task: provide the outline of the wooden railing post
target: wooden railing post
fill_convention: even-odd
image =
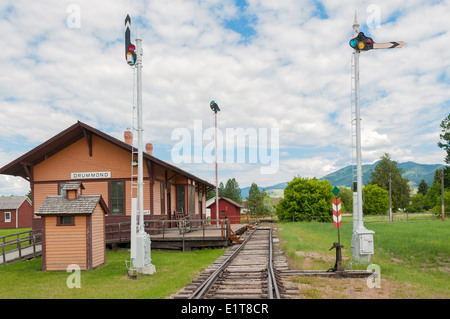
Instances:
[[[17,238],[16,239],[18,247],[19,253],[19,260],[23,259],[22,258],[21,245],[21,243],[19,238],[19,234],[17,234]]]

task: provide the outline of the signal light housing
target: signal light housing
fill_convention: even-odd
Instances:
[[[130,36],[130,32],[131,20],[128,14],[125,20],[125,56],[127,63],[131,66],[135,65],[136,59],[136,51],[135,53],[136,48],[134,44],[131,43]]]
[[[214,100],[210,102],[210,106],[211,110],[215,112],[216,114],[219,110],[220,112],[220,109],[216,102]]]
[[[136,61],[136,54],[135,49],[136,49],[135,45],[130,42],[129,39],[128,40],[125,46],[126,48],[126,60],[129,65],[134,65]]]
[[[350,40],[349,45],[354,49],[361,51],[367,51],[373,49],[373,46],[374,42],[372,38],[365,36],[363,32],[359,32],[358,36]]]

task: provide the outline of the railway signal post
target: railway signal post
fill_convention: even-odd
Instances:
[[[355,115],[354,119],[356,132],[354,132],[356,139],[356,188],[353,184],[353,223],[352,246],[352,257],[354,262],[359,263],[370,263],[371,256],[374,252],[373,237],[374,232],[365,228],[363,223],[362,178],[361,134],[360,104],[359,85],[359,56],[361,51],[368,51],[374,49],[380,49],[401,48],[407,44],[402,41],[379,43],[375,43],[372,38],[366,36],[363,32],[359,32],[359,25],[357,21],[357,17],[355,12],[355,18],[353,26],[354,33],[352,38],[349,42],[350,47],[354,49],[353,57],[354,69],[354,84],[355,96],[354,111],[352,111]]]
[[[217,114],[220,110],[220,109],[217,103],[213,100],[210,103],[210,107],[213,112],[214,112],[215,134],[215,164],[216,184],[216,194],[215,198],[216,206],[216,218],[219,219],[219,204],[218,179],[218,160],[217,151],[218,153],[217,144]]]
[[[130,269],[135,269],[138,273],[147,274],[152,274],[156,271],[155,267],[151,262],[151,242],[149,234],[146,233],[144,228],[143,205],[143,148],[142,105],[142,39],[140,38],[139,29],[137,31],[136,46],[130,42],[130,34],[131,20],[128,14],[125,20],[125,57],[128,64],[132,67],[136,68],[136,80],[137,128],[134,127],[135,123],[133,118],[133,128],[137,130],[138,134],[137,161],[138,170],[137,181],[137,194],[132,194],[131,230],[131,240]],[[132,146],[133,150],[134,153],[134,146]]]

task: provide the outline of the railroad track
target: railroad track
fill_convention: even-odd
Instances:
[[[272,228],[264,227],[259,227],[249,233],[242,244],[236,245],[231,248],[189,285],[177,293],[174,298],[183,299],[272,299],[297,298],[298,294],[296,286],[286,277],[281,275],[281,271],[289,269],[284,254],[277,244],[278,240],[273,238]]]

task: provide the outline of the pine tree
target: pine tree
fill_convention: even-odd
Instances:
[[[264,197],[266,196],[266,192],[264,190],[260,191],[256,183],[252,183],[249,192],[245,206],[248,211],[249,214],[254,216],[263,214],[264,210]]]
[[[418,193],[422,194],[424,196],[426,195],[428,188],[428,186],[425,180],[423,179],[422,179],[418,186]]]

